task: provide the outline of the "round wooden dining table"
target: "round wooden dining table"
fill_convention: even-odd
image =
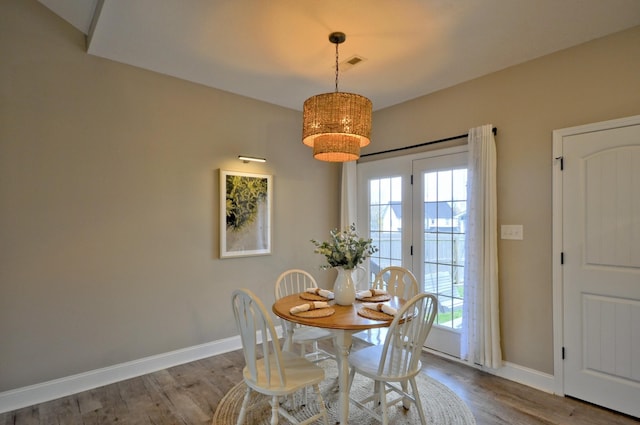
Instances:
[[[309,302],[301,298],[299,293],[279,298],[273,305],[272,310],[277,316],[290,322],[316,327],[330,329],[334,336],[334,346],[336,350],[336,357],[338,368],[340,423],[348,424],[349,407],[348,380],[349,375],[348,358],[352,343],[352,335],[357,332],[368,329],[386,327],[390,326],[391,320],[374,320],[362,316],[357,312],[362,307],[362,303],[356,300],[354,304],[345,306],[337,305],[332,301],[328,302],[335,311],[331,316],[307,318],[289,313],[291,308]],[[288,350],[292,348],[293,326],[287,326],[285,340],[283,349]],[[406,300],[396,297],[391,297],[391,300],[384,302],[397,310]]]

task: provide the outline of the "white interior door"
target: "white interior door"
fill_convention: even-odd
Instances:
[[[561,180],[561,206],[561,239],[563,264],[559,266],[562,292],[562,340],[564,355],[562,366],[565,394],[635,416],[640,418],[640,116],[563,130],[554,131],[554,152],[562,157],[563,169],[558,175]]]

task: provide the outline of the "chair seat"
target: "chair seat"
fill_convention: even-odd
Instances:
[[[281,396],[286,395],[313,384],[319,384],[325,377],[324,369],[305,359],[296,354],[282,350],[282,356],[286,385],[282,386],[276,374],[272,374],[271,382],[266,382],[265,364],[264,359],[259,359],[257,362],[259,381],[252,381],[248,368],[244,367],[243,372],[245,383],[252,388],[264,394]],[[272,359],[270,366],[274,371],[277,366],[275,359]]]
[[[359,332],[354,334],[353,337],[373,345],[374,344],[376,345],[383,344],[386,337],[387,332],[387,328],[374,328]]]
[[[383,349],[385,345],[374,345],[376,346],[367,347],[352,353],[349,357],[349,364],[357,369],[358,373],[373,379],[391,381],[403,381],[418,374],[422,366],[420,359],[417,364],[417,367],[414,371],[398,373],[399,368],[389,360],[385,362],[385,369],[381,375],[378,372]]]
[[[297,343],[310,341],[314,341],[327,338],[332,337],[330,330],[314,327],[301,326],[294,329],[293,340],[294,343]]]
[[[302,344],[303,349],[305,343],[313,343],[316,349],[308,353],[301,354],[307,359],[315,363],[323,360],[330,359],[335,359],[335,355],[322,349],[317,346],[317,342],[324,339],[332,338],[333,336],[329,330],[320,328],[300,326],[294,329],[292,341],[295,344]]]

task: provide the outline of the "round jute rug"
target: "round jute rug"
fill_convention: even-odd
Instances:
[[[464,402],[453,392],[449,388],[424,374],[420,374],[416,379],[419,389],[420,396],[428,424],[439,425],[475,425],[474,416]],[[242,382],[233,387],[223,398],[220,402],[213,417],[212,425],[235,425],[246,390],[246,385]],[[325,361],[318,364],[325,368],[326,379],[321,383],[320,388],[328,410],[329,424],[334,424],[338,422],[337,414],[338,408],[337,369],[334,361]],[[253,392],[253,398],[250,403],[251,408],[247,415],[245,425],[269,425],[271,412],[268,398]],[[407,412],[402,406],[401,402],[389,408],[389,424],[420,424],[420,418],[413,403]],[[357,374],[351,390],[352,396],[361,399],[369,395],[373,390],[372,381]],[[380,424],[376,420],[351,403],[349,413],[349,422],[357,425]],[[298,420],[303,420],[316,412],[313,391],[308,389],[309,406],[290,410]],[[290,424],[287,420],[280,415],[279,419],[281,424]]]

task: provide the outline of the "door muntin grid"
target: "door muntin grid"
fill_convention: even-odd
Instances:
[[[435,323],[440,326],[456,330],[461,328],[463,309],[464,289],[464,265],[466,228],[465,224],[467,199],[467,168],[451,168],[423,173],[423,215],[424,219],[423,248],[424,291],[436,293],[439,301],[439,311]]]

